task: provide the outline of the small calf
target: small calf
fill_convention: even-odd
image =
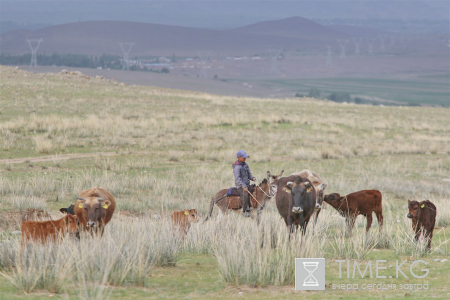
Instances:
[[[329,194],[324,197],[324,201],[334,207],[342,216],[346,218],[346,223],[350,234],[358,215],[364,215],[367,219],[366,231],[369,231],[372,224],[372,213],[375,212],[379,225],[381,235],[383,222],[382,207],[382,194],[377,190],[362,190],[345,196],[341,196],[337,193]]]
[[[425,200],[421,202],[408,200],[408,206],[409,212],[407,215],[408,218],[412,219],[412,227],[415,232],[415,241],[417,241],[422,233],[424,234],[428,242],[427,248],[430,249],[431,247],[431,242],[433,235],[433,231],[435,226],[436,216],[436,207],[433,203],[428,200]]]
[[[74,233],[78,232],[77,217],[69,214],[58,220],[40,221],[24,221],[21,226],[22,239],[21,243],[22,247],[26,242],[33,241],[44,243],[48,241],[55,241],[59,238],[63,238],[66,233]]]
[[[183,239],[184,239],[188,232],[191,225],[191,223],[197,223],[199,219],[196,209],[189,209],[191,210],[177,211],[173,212],[171,216],[172,222],[172,226],[173,230],[178,230],[180,233]]]

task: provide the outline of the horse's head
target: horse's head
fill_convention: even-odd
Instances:
[[[269,187],[269,193],[272,197],[273,196],[277,193],[277,188],[278,182],[284,172],[284,170],[283,170],[277,175],[273,175],[269,172],[271,171],[267,171],[267,179]]]

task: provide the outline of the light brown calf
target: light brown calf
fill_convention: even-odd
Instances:
[[[173,212],[171,216],[172,222],[172,227],[174,231],[177,230],[179,231],[183,239],[184,239],[188,232],[191,225],[191,223],[197,223],[199,218],[198,219],[198,214],[196,210],[194,209],[189,209],[191,210],[177,211]]]
[[[58,239],[62,239],[66,233],[74,233],[78,232],[77,217],[73,215],[67,215],[62,218],[58,220],[40,221],[24,221],[21,226],[22,239],[21,243],[22,247],[26,242],[34,241],[44,243],[48,241],[55,241]]]

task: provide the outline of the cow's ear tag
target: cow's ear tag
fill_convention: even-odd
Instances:
[[[425,204],[423,204],[422,203],[421,208],[424,208],[425,206]]]
[[[79,206],[79,208],[83,208],[83,205],[79,204],[78,208]]]
[[[291,192],[289,189],[285,188],[284,189],[285,192],[290,194]]]
[[[311,192],[312,188],[313,187],[311,187],[307,189],[307,192]]]
[[[108,208],[108,205],[104,204],[106,205],[103,205],[103,208],[106,209]]]
[[[188,215],[188,212],[186,211],[183,213],[186,215]]]

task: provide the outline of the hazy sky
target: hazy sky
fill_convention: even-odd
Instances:
[[[0,22],[10,21],[21,23],[36,23],[57,24],[93,20],[119,20],[210,28],[231,28],[261,21],[297,16],[330,22],[343,20],[347,23],[351,22],[363,25],[368,20],[374,19],[421,20],[449,21],[450,1],[433,0],[409,1],[397,0],[357,0],[349,1],[345,0],[283,1],[266,0],[262,1],[235,0],[206,0],[200,1],[190,0],[140,1],[78,0],[61,0],[55,1],[33,0],[0,0]]]

